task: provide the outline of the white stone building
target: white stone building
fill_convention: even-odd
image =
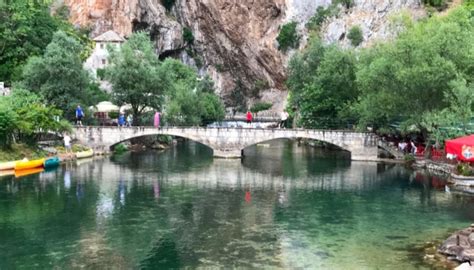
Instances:
[[[84,64],[85,69],[91,72],[96,79],[97,77],[97,70],[102,69],[106,67],[108,63],[108,55],[107,46],[109,45],[113,46],[120,47],[125,40],[121,37],[114,31],[110,30],[100,35],[93,39],[95,42],[95,47],[92,53],[89,57]]]

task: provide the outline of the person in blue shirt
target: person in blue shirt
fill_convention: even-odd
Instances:
[[[82,126],[82,119],[85,115],[80,105],[78,105],[76,109],[75,116],[76,114],[76,125]]]
[[[125,116],[123,112],[121,112],[119,117],[118,120],[118,126],[123,127],[125,124]]]

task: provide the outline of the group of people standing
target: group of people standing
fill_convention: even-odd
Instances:
[[[118,118],[118,126],[121,127],[128,126],[126,127],[131,127],[133,124],[133,116],[132,114],[128,114],[128,115],[126,118],[124,112],[121,112]]]

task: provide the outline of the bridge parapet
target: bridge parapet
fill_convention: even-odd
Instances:
[[[169,135],[187,138],[196,141],[212,148],[216,157],[233,158],[237,158],[241,157],[243,149],[251,145],[274,139],[287,138],[304,138],[317,140],[333,144],[343,149],[351,152],[351,158],[355,160],[377,160],[377,136],[371,133],[366,133],[337,130],[284,129],[256,128],[220,128],[184,127],[164,127],[160,128],[148,127],[90,127],[79,127],[74,129],[73,137],[82,143],[97,149],[109,150],[115,144],[138,137],[153,135]]]

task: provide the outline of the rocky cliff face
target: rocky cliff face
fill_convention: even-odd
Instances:
[[[188,64],[197,67],[202,74],[209,74],[214,80],[221,96],[228,99],[232,92],[236,90],[252,102],[259,99],[273,102],[275,111],[283,109],[286,93],[284,83],[286,77],[285,66],[292,52],[285,54],[278,50],[276,40],[281,24],[291,21],[297,21],[304,46],[307,35],[305,25],[318,6],[328,6],[332,0],[176,0],[171,11],[167,11],[159,0],[64,0],[71,12],[71,21],[76,24],[92,27],[94,36],[111,29],[122,35],[126,36],[135,30],[149,30],[155,43],[157,52],[162,57],[172,56],[179,57]],[[370,44],[373,40],[390,37],[389,20],[390,14],[405,10],[414,17],[423,16],[423,10],[419,0],[355,0],[353,8],[348,9],[342,8],[339,15],[329,19],[324,25],[321,33],[324,40],[328,42],[339,42],[348,47],[346,33],[353,25],[359,25],[364,33],[364,45]],[[192,31],[194,39],[193,45],[183,40],[183,31],[186,28]]]

